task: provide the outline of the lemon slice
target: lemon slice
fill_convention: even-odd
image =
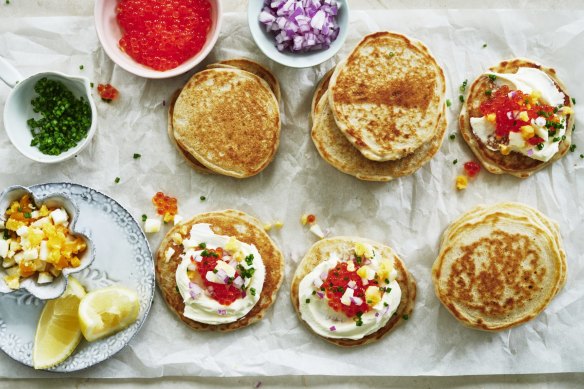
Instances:
[[[70,277],[67,288],[63,295],[56,299],[48,301],[43,308],[37,327],[33,349],[33,367],[36,369],[48,369],[62,362],[71,355],[81,340],[81,331],[78,319],[78,308],[81,300],[86,294],[85,290],[75,278]]]
[[[127,288],[117,286],[113,286],[88,293],[82,300],[79,306],[79,320],[82,333],[86,340],[90,341],[94,341],[119,331],[127,327],[137,319],[139,312],[139,299],[137,293]]]

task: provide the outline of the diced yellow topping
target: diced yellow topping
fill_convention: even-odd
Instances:
[[[511,151],[511,148],[507,145],[500,144],[499,147],[500,151],[502,155],[509,155]]]
[[[458,190],[462,190],[466,188],[468,184],[468,179],[467,177],[463,175],[459,175],[456,179],[456,187]]]
[[[49,209],[43,204],[40,209],[39,212],[39,216],[41,217],[45,217],[49,215],[50,213]]]
[[[4,279],[7,285],[10,289],[19,289],[20,285],[19,278],[18,274],[13,276],[5,276]]]
[[[527,122],[529,121],[529,117],[527,112],[525,111],[521,111],[518,116],[518,119],[522,121]]]
[[[271,230],[273,226],[272,225],[271,223],[267,223],[263,225],[263,227],[266,232]]]
[[[383,258],[380,262],[380,264],[379,269],[377,273],[380,280],[380,282],[385,282],[385,279],[386,280],[390,281],[390,277],[393,270],[393,265],[390,259],[386,258]]]
[[[238,262],[240,262],[244,260],[245,256],[242,251],[237,251],[233,254],[233,258]]]
[[[362,266],[357,270],[357,274],[362,278],[368,279],[367,278],[367,271],[368,267],[366,266]]]
[[[560,109],[560,110],[563,115],[575,114],[574,113],[574,109],[568,106],[565,106]]]
[[[230,237],[228,241],[225,246],[225,250],[229,251],[230,252],[234,252],[238,251],[240,245],[239,244],[239,243],[235,237]]]
[[[308,222],[308,214],[303,214],[301,217],[301,223],[303,226],[307,224]]]
[[[170,222],[174,220],[174,215],[168,212],[166,212],[163,217],[163,221],[166,223]]]
[[[541,92],[539,91],[535,91],[535,90],[531,92],[529,96],[529,103],[532,104],[536,104],[541,96]]]
[[[13,231],[16,231],[19,227],[24,226],[25,226],[25,223],[16,220],[12,218],[9,218],[5,225],[6,229]]]
[[[486,117],[489,122],[494,122],[492,123],[496,122],[496,115],[495,113],[491,113],[487,115],[486,116]]]
[[[530,125],[525,125],[520,128],[522,137],[526,140],[531,138],[535,135],[535,131],[533,127]]]
[[[375,286],[369,286],[366,290],[365,295],[366,303],[371,306],[373,306],[377,304],[381,301],[381,295],[379,287]]]
[[[372,258],[373,256],[373,252],[371,246],[358,242],[356,243],[355,244],[355,254],[360,257]]]
[[[281,220],[277,220],[274,224],[274,227],[278,229],[281,229],[284,225],[284,224]]]

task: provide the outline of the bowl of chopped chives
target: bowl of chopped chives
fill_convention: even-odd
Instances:
[[[13,88],[8,97],[4,109],[4,127],[8,137],[14,146],[25,156],[32,160],[43,163],[57,163],[74,157],[88,145],[96,130],[97,112],[91,94],[90,82],[87,78],[70,76],[57,72],[44,72],[33,75],[25,79],[10,65],[0,57],[0,77],[9,86]]]

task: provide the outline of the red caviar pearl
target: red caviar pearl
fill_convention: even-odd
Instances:
[[[478,163],[473,161],[469,161],[464,164],[464,169],[466,173],[469,177],[474,177],[479,173],[481,168],[479,164]]]

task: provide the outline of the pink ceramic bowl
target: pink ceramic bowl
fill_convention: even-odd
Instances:
[[[184,73],[192,69],[198,64],[207,56],[214,46],[218,38],[220,32],[222,19],[222,9],[220,0],[208,0],[212,8],[212,27],[208,34],[206,42],[201,51],[193,57],[177,67],[166,71],[158,71],[143,65],[137,62],[132,58],[120,49],[118,42],[123,35],[116,19],[116,8],[119,0],[96,0],[94,11],[95,25],[99,39],[107,55],[118,65],[127,71],[142,77],[154,79],[160,79],[173,77]]]

